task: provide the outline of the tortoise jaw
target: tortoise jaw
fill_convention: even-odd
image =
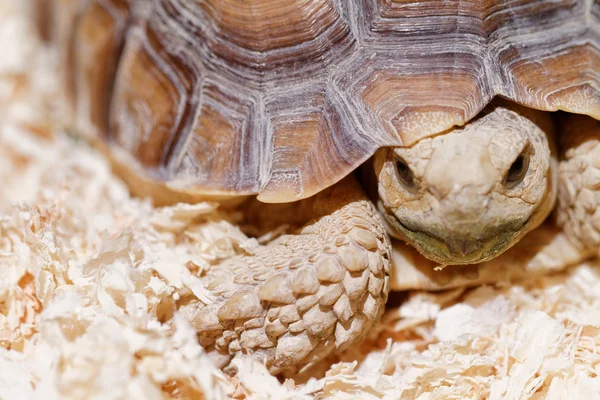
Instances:
[[[477,235],[452,232],[442,236],[414,227],[408,222],[404,223],[395,216],[386,213],[385,219],[395,230],[397,235],[412,245],[426,258],[443,265],[462,265],[482,263],[496,257],[514,245],[524,234],[528,219],[524,221],[515,221],[490,228],[485,234]]]
[[[461,265],[476,264],[484,262],[494,258],[512,246],[513,242],[500,245],[496,243],[490,243],[483,240],[482,241],[470,239],[466,239],[455,241],[449,244],[436,239],[430,240],[428,239],[422,240],[417,240],[412,242],[413,246],[425,257],[442,265]]]

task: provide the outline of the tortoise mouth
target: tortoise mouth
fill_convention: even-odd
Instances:
[[[425,257],[442,265],[455,265],[476,264],[495,258],[514,245],[522,236],[529,219],[513,221],[490,227],[480,235],[466,234],[461,234],[454,232],[450,232],[442,237],[431,232],[413,226],[409,223],[401,221],[394,215],[389,215],[393,220],[393,224],[403,235],[406,241],[413,246]],[[476,231],[481,231],[480,226]]]

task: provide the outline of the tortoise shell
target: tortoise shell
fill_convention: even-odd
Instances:
[[[58,40],[68,61],[68,83],[79,125],[103,135],[114,150],[127,155],[127,164],[153,181],[164,182],[178,191],[227,196],[256,194],[264,202],[287,202],[311,196],[346,176],[383,146],[407,146],[470,120],[496,95],[536,109],[580,113],[600,118],[600,0],[445,0],[150,0],[54,0]]]

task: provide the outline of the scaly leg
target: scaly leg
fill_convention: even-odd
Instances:
[[[557,209],[558,223],[564,230],[569,239],[579,248],[590,255],[599,255],[600,239],[600,122],[588,116],[570,114],[563,117],[560,122],[560,135],[562,151],[559,173],[559,193]]]
[[[226,362],[237,352],[253,353],[264,360],[272,373],[293,372],[312,365],[334,351],[343,350],[363,336],[382,314],[389,290],[390,245],[378,213],[354,178],[350,177],[309,199],[289,205],[263,205],[267,211],[292,214],[295,221],[300,213],[310,222],[291,234],[282,236],[257,249],[254,254],[235,257],[211,269],[204,279],[206,287],[216,299],[208,305],[194,298],[180,308],[198,331],[201,342],[210,353]]]

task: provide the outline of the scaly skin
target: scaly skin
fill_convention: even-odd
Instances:
[[[589,255],[600,255],[600,122],[590,117],[579,115],[570,114],[561,119],[561,146],[564,152],[560,163],[559,182],[559,194],[557,210],[558,223],[572,242]]]
[[[236,257],[213,268],[204,279],[206,287],[215,298],[211,304],[204,304],[199,300],[187,299],[181,309],[198,331],[201,344],[223,365],[237,352],[250,352],[265,360],[272,373],[294,372],[310,366],[334,351],[343,350],[360,339],[379,318],[384,308],[389,289],[390,245],[381,220],[374,206],[365,196],[357,182],[351,177],[307,200],[291,205],[274,205],[272,209],[313,220],[292,234],[282,236],[257,249],[255,254]]]

